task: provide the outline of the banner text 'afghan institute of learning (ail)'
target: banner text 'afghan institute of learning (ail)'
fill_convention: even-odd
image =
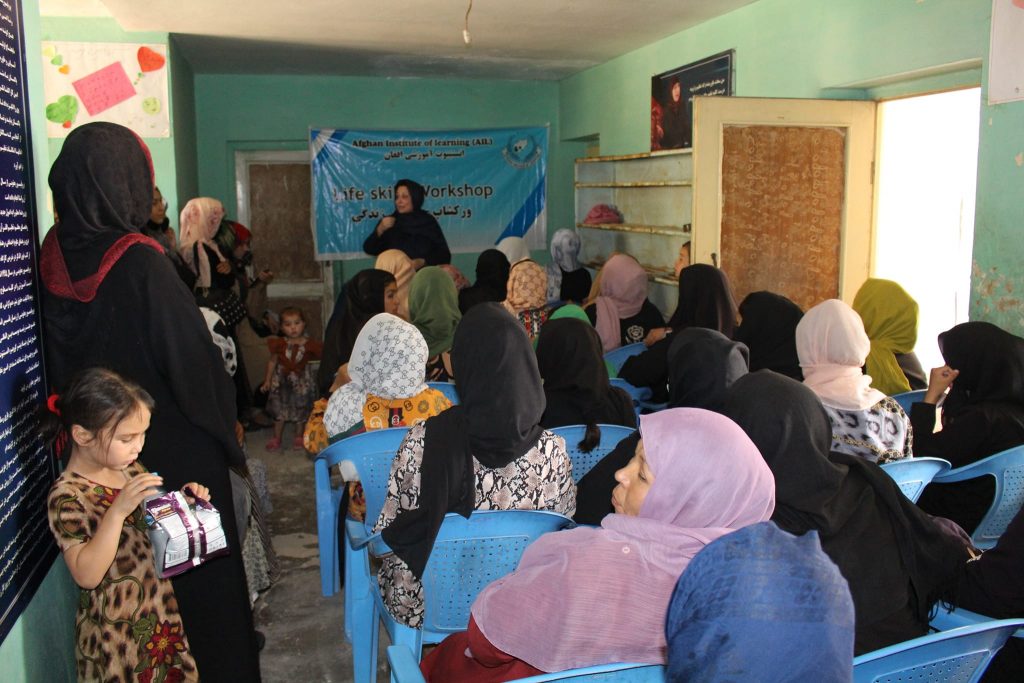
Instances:
[[[405,177],[424,186],[427,194],[422,208],[436,216],[452,252],[475,252],[491,247],[506,236],[523,236],[534,249],[546,246],[546,169],[548,141],[548,127],[455,131],[381,131],[330,129],[310,129],[314,236],[317,260],[365,257],[361,245],[380,219],[394,212],[393,183]]]

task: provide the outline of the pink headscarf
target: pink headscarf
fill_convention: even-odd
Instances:
[[[197,276],[195,288],[207,288],[211,286],[211,273],[209,259],[203,246],[210,247],[217,255],[220,262],[225,260],[213,239],[216,234],[225,213],[220,201],[206,196],[190,200],[180,212],[180,230],[179,251],[184,261]],[[194,252],[193,246],[197,243],[201,246]],[[195,261],[198,254],[198,263]]]
[[[604,353],[621,346],[620,319],[631,317],[639,313],[647,296],[647,274],[634,258],[625,254],[616,254],[607,261],[601,271],[600,278],[600,290],[595,301],[596,309],[596,329],[602,341]]]
[[[860,316],[847,304],[837,299],[829,299],[808,310],[796,327],[796,343],[798,358],[804,377],[804,383],[814,391],[826,406],[843,410],[864,410],[876,404],[886,396],[870,386],[873,379],[861,371],[871,346]]]
[[[726,417],[702,409],[678,408],[640,417],[646,461],[655,478],[636,518],[618,513],[604,517],[601,529],[581,528],[545,535],[528,548],[515,572],[489,585],[478,597],[471,611],[478,627],[493,646],[547,673],[611,662],[665,663],[666,644],[664,632],[665,615],[676,581],[691,559],[708,543],[739,528],[769,519],[774,509],[774,477],[759,452],[740,427]]]

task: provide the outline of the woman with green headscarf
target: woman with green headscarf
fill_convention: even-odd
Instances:
[[[918,303],[897,283],[890,280],[872,278],[867,280],[858,292],[853,303],[853,309],[860,315],[871,344],[865,365],[867,374],[872,377],[871,387],[889,396],[912,390],[925,389],[927,385],[925,374],[913,350],[916,344],[918,320]]]
[[[411,321],[422,334],[428,345],[428,359],[426,369],[426,381],[452,381],[454,377],[449,354],[453,341],[455,329],[461,319],[461,315],[458,305],[458,292],[451,277],[443,270],[436,266],[429,266],[418,271],[412,280],[409,295],[409,309]]]

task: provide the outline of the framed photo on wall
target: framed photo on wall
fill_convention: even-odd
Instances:
[[[686,148],[692,147],[692,127],[693,97],[700,95],[734,95],[733,75],[735,50],[728,50],[700,60],[653,76],[651,80],[651,151]]]

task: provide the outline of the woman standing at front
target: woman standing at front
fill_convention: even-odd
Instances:
[[[363,248],[368,255],[376,256],[388,249],[400,249],[411,259],[414,267],[418,269],[426,265],[437,265],[451,263],[451,254],[442,230],[434,216],[421,208],[425,198],[425,188],[414,181],[402,178],[394,186],[395,212],[381,219],[364,242]]]
[[[229,465],[244,465],[245,459],[235,435],[236,414],[233,385],[190,291],[177,275],[159,245],[139,232],[150,212],[153,193],[152,166],[147,148],[129,129],[110,123],[91,123],[72,130],[50,172],[49,182],[60,221],[45,238],[40,258],[49,376],[55,386],[65,386],[74,372],[90,366],[104,366],[142,386],[160,408],[154,412],[141,459],[148,470],[160,473],[168,490],[177,490],[189,481],[201,481],[209,487],[211,502],[219,509],[231,552],[172,579],[183,620],[189,623],[190,648],[203,681],[260,680],[258,657],[228,474]]]

